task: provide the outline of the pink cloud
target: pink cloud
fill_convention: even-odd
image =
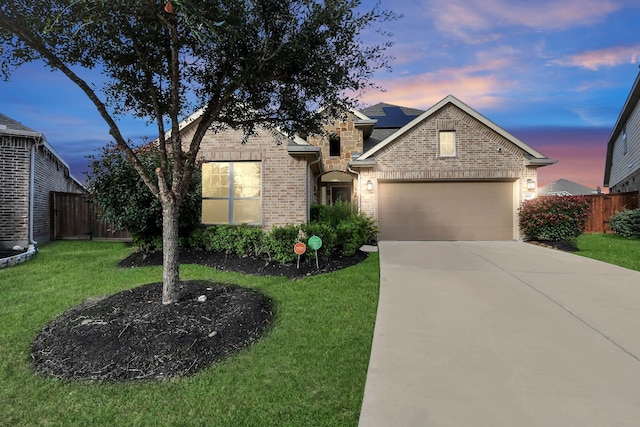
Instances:
[[[600,21],[608,14],[618,10],[621,6],[610,0],[567,0],[560,2],[556,0],[541,0],[533,2],[515,2],[511,0],[451,0],[446,3],[434,0],[428,0],[426,4],[437,28],[442,32],[450,34],[470,44],[476,44],[494,40],[500,37],[500,28],[518,26],[536,30],[563,29],[589,24]]]
[[[493,71],[506,68],[510,63],[510,59],[497,57],[493,59],[487,58],[481,64],[460,68],[451,68],[415,75],[409,75],[381,82],[385,92],[373,91],[367,92],[360,97],[361,103],[368,105],[383,102],[417,108],[429,108],[447,95],[452,94],[477,109],[494,109],[503,104],[503,98],[515,84],[506,81]]]
[[[610,131],[608,128],[538,128],[514,130],[513,133],[529,145],[548,157],[557,160],[556,164],[538,169],[538,185],[542,186],[559,179],[567,179],[595,189],[603,186],[604,168],[606,157],[606,147]]]
[[[619,46],[585,52],[556,60],[550,61],[550,64],[583,68],[595,71],[604,67],[612,67],[623,64],[632,64],[637,63],[640,59],[640,44],[629,46]]]

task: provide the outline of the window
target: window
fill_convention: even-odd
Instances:
[[[439,157],[452,157],[456,156],[456,148],[455,131],[439,131]]]
[[[628,145],[627,144],[627,136],[626,127],[623,127],[622,132],[622,138],[623,150],[623,154],[627,154]]]
[[[202,224],[261,224],[261,162],[209,162],[202,165]]]
[[[341,153],[340,138],[338,135],[331,135],[329,140],[330,144],[329,155],[332,157],[339,157]]]

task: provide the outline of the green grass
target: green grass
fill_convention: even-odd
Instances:
[[[584,234],[578,237],[577,245],[580,250],[576,254],[635,270],[640,271],[640,239],[630,239],[614,234]]]
[[[0,425],[21,426],[125,425],[224,426],[357,426],[364,387],[376,312],[379,284],[378,254],[373,254],[363,263],[341,271],[294,281],[283,278],[256,277],[218,271],[203,266],[187,265],[181,268],[182,279],[203,279],[247,286],[260,290],[274,299],[277,311],[273,328],[263,339],[229,359],[211,366],[189,377],[162,382],[132,383],[101,383],[64,381],[33,374],[30,362],[30,343],[43,326],[65,310],[92,296],[107,295],[142,284],[161,281],[162,268],[152,267],[123,270],[117,268],[118,261],[131,251],[121,243],[72,241],[47,244],[29,263],[0,270]]]

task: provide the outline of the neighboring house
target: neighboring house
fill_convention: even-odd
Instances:
[[[640,191],[640,106],[639,102],[640,96],[640,74],[639,72],[628,97],[616,122],[607,144],[607,154],[605,166],[604,185],[609,187],[609,193]]]
[[[537,193],[541,196],[551,196],[549,195],[566,196],[585,195],[594,194],[599,194],[600,188],[596,190],[572,181],[564,179],[560,179],[539,188]]]
[[[81,193],[85,189],[70,175],[69,167],[48,143],[43,135],[0,113],[0,248],[9,248],[15,245],[26,246],[31,243],[44,243],[50,239],[50,191]]]
[[[268,230],[277,225],[302,223],[309,220],[309,208],[312,203],[330,204],[340,200],[350,201],[362,212],[377,220],[381,239],[394,240],[511,240],[519,238],[517,211],[521,201],[536,197],[537,168],[555,163],[451,95],[425,111],[381,104],[358,111],[352,110],[326,127],[328,136],[303,138],[262,131],[242,145],[242,135],[239,131],[210,132],[203,138],[200,155],[203,162],[203,224],[244,223],[259,225]],[[182,139],[187,144],[198,120],[197,113],[181,123]]]

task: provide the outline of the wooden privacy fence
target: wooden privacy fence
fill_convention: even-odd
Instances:
[[[638,192],[627,192],[625,193],[597,194],[585,196],[590,200],[591,206],[591,211],[586,224],[585,233],[611,233],[612,231],[609,226],[610,219],[615,213],[624,209],[635,209],[639,207]]]
[[[57,192],[50,192],[50,219],[51,229],[50,236],[51,240],[74,239],[101,239],[130,240],[130,235],[126,232],[121,231],[113,232],[108,224],[99,221],[89,195],[84,194]]]

